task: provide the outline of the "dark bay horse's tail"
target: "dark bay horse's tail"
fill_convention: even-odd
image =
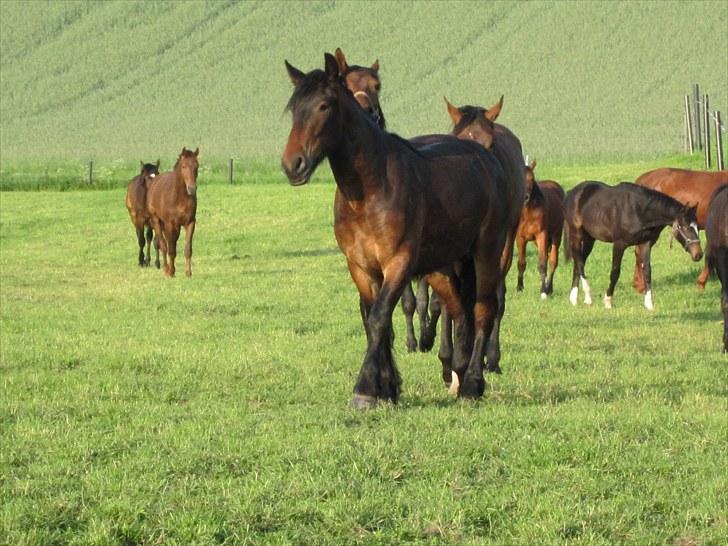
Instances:
[[[572,253],[570,245],[570,227],[568,222],[565,218],[563,225],[563,240],[564,258],[567,263],[572,259]]]

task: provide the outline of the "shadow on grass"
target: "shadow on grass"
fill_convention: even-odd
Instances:
[[[284,257],[288,258],[293,257],[313,257],[335,255],[341,254],[339,248],[325,248],[323,249],[297,250],[284,251],[274,254],[279,257]]]

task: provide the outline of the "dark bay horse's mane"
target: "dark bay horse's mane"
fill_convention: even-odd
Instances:
[[[683,205],[674,199],[660,192],[653,190],[628,182],[623,182],[614,187],[619,187],[624,188],[630,191],[644,195],[647,199],[647,205],[649,209],[655,209],[664,210],[670,213],[682,211],[684,209]]]

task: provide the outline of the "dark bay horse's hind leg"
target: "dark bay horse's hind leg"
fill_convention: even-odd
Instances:
[[[506,290],[505,278],[499,285],[496,292],[497,300],[497,310],[487,345],[487,371],[490,372],[500,374],[502,373],[499,363],[501,358],[500,341],[500,324],[505,312]]]
[[[643,264],[640,258],[640,252],[639,245],[635,247],[635,268],[633,276],[633,280],[632,284],[635,290],[639,293],[645,293],[645,284],[643,272]]]
[[[406,341],[408,352],[415,352],[417,349],[417,340],[415,336],[413,321],[416,307],[416,302],[414,293],[411,286],[411,282],[409,281],[405,283],[401,298],[401,304],[406,323],[407,335],[407,341]]]
[[[420,278],[417,283],[416,300],[416,311],[419,321],[420,335],[419,350],[422,352],[427,352],[432,349],[434,342],[434,326],[430,329],[431,318],[428,313],[428,305],[430,304],[429,285],[425,278]],[[429,339],[425,339],[429,330],[432,334]],[[439,301],[438,304],[438,316],[439,318]],[[437,298],[433,295],[433,300]]]
[[[544,230],[536,236],[536,243],[538,251],[538,267],[541,283],[541,290],[540,295],[541,299],[546,299],[548,294],[547,273],[547,260],[549,241],[545,230]]]
[[[153,230],[150,224],[146,224],[146,257],[145,255],[144,265],[148,267],[151,263],[151,246],[153,238]],[[158,262],[158,256],[157,259]]]
[[[140,227],[135,227],[136,234],[139,247],[138,262],[139,267],[145,267],[144,252],[145,241],[144,234],[144,229],[143,225]]]
[[[547,294],[550,295],[553,293],[553,279],[555,271],[558,266],[558,261],[559,249],[560,241],[553,241],[552,239],[549,254],[549,260],[550,270],[548,275],[547,288]]]
[[[649,310],[654,310],[651,287],[651,265],[650,260],[651,248],[656,241],[656,238],[654,239],[638,245],[639,257],[642,267],[642,272],[644,279],[645,286],[644,297],[644,306]]]
[[[604,304],[605,308],[610,309],[612,308],[613,293],[620,275],[622,258],[626,248],[624,245],[613,243],[612,262],[612,266],[610,276],[610,282],[605,296],[604,297]]]
[[[578,290],[578,283],[581,282],[581,287],[584,292],[584,303],[588,305],[592,305],[591,290],[585,272],[585,264],[593,248],[595,240],[589,235],[582,230],[578,230],[574,229],[569,233],[569,241],[571,245],[571,250],[574,261],[574,270],[572,280],[572,286],[569,298],[573,306],[577,304]]]

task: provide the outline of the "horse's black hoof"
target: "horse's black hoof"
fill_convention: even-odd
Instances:
[[[490,373],[501,374],[502,374],[502,371],[499,365],[494,365],[496,366],[488,366],[486,371]]]
[[[411,343],[409,341],[407,344],[407,349],[409,353],[417,352],[417,342],[415,341]]]
[[[351,407],[354,409],[359,410],[374,409],[378,404],[378,400],[376,397],[354,393],[351,402]]]
[[[469,381],[466,379],[464,383],[460,387],[458,394],[459,397],[465,399],[470,399],[474,400],[482,397],[485,390],[485,381],[483,380],[477,381],[473,380]]]
[[[519,292],[523,291],[524,288],[523,285],[517,285],[516,290]]]

